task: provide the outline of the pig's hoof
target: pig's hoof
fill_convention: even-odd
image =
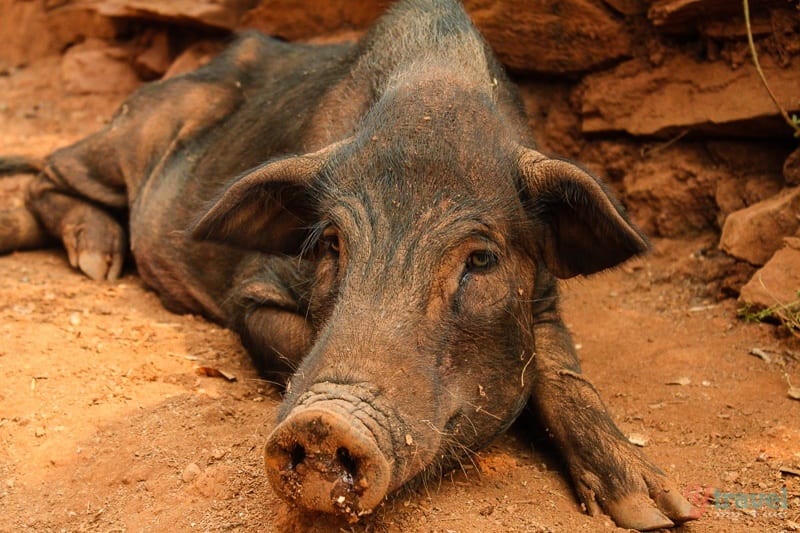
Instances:
[[[126,237],[123,229],[114,221],[109,219],[97,225],[82,224],[66,226],[62,234],[63,241],[70,265],[80,270],[93,280],[114,280],[119,278],[124,263],[126,244]]]
[[[77,263],[77,267],[89,277],[94,280],[114,280],[119,278],[122,267],[122,260],[120,255],[113,255],[100,253],[92,251],[78,252]]]
[[[608,513],[618,526],[641,531],[649,531],[667,528],[699,517],[698,511],[683,497],[678,488],[653,466],[648,464],[642,464],[642,472],[639,476],[627,468],[624,475],[613,481],[606,476],[602,481],[597,476],[587,473],[578,479],[578,493],[591,515],[597,515],[603,510]],[[620,487],[621,483],[629,488],[626,493]],[[634,480],[624,479],[629,476],[633,476]],[[621,494],[621,496],[606,496],[613,494]],[[646,463],[641,458],[639,462]],[[611,485],[617,485],[612,490]]]

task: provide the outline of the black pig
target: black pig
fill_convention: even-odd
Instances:
[[[391,492],[414,479],[447,466],[491,441],[512,423],[526,404],[539,416],[567,464],[578,495],[592,515],[604,510],[621,526],[647,530],[690,520],[693,510],[674,485],[624,437],[611,420],[595,388],[582,376],[573,345],[557,311],[556,279],[594,273],[646,251],[647,243],[600,181],[574,165],[536,152],[518,94],[460,6],[453,0],[408,0],[395,5],[357,44],[318,46],[287,44],[253,33],[245,34],[210,64],[190,74],[146,86],[127,99],[106,129],[50,156],[28,191],[27,206],[46,233],[63,241],[71,265],[95,279],[117,279],[129,247],[141,276],[171,311],[201,314],[236,331],[262,370],[287,383],[278,423],[264,448],[268,477],[278,495],[300,506],[356,518],[371,511]],[[22,248],[35,237],[5,237],[0,249]]]

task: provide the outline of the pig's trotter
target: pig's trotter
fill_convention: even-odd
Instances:
[[[228,317],[232,317],[230,327],[239,334],[243,344],[252,355],[260,370],[280,385],[284,385],[290,376],[294,373],[309,350],[312,342],[312,329],[307,319],[308,313],[303,287],[309,275],[303,273],[307,267],[302,261],[284,256],[271,256],[256,254],[243,264],[226,304]]]
[[[603,511],[609,514],[618,526],[644,531],[663,528],[692,519],[692,507],[672,482],[636,448],[629,442],[613,423],[593,386],[578,373],[551,371],[538,375],[535,393],[539,409],[548,432],[564,455],[578,495],[590,514],[596,515]]]
[[[118,279],[121,273],[125,257],[126,243],[125,232],[115,220],[102,211],[95,209],[90,206],[81,206],[72,212],[63,225],[61,235],[68,257],[71,266],[78,269],[94,280],[113,280]]]
[[[644,531],[664,528],[696,518],[697,514],[675,484],[638,449],[627,440],[611,419],[596,389],[581,373],[570,336],[556,315],[542,314],[544,320],[536,325],[536,377],[531,399],[533,408],[538,412],[549,435],[554,439],[568,466],[577,494],[590,514],[595,515],[605,512],[620,526]]]
[[[298,367],[302,359],[307,353],[311,344],[311,330],[306,320],[298,314],[277,308],[264,306],[250,309],[245,313],[243,327],[239,330],[243,344],[253,356],[256,363],[263,371],[282,386]]]
[[[28,206],[36,215],[44,228],[53,236],[62,240],[71,266],[80,270],[93,280],[116,280],[121,274],[127,247],[127,239],[125,231],[115,219],[96,205],[57,190],[46,176],[40,175],[29,188]]]

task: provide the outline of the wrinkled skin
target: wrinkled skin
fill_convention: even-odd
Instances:
[[[199,313],[235,329],[263,372],[287,384],[278,422],[264,449],[268,476],[277,493],[298,506],[359,518],[401,485],[454,464],[508,428],[526,404],[537,414],[568,466],[577,494],[591,514],[607,512],[620,526],[648,530],[691,520],[694,511],[664,474],[629,443],[612,422],[595,388],[581,373],[572,342],[558,314],[556,279],[594,273],[645,251],[648,244],[600,182],[572,163],[547,158],[535,150],[516,91],[459,6],[451,1],[416,0],[396,5],[358,44],[317,47],[283,44],[256,34],[244,35],[216,60],[194,73],[146,86],[128,99],[105,130],[53,154],[30,188],[27,205],[43,232],[63,241],[70,264],[96,279],[116,279],[129,247],[141,276],[173,311]],[[25,247],[25,237],[0,241],[0,250]]]

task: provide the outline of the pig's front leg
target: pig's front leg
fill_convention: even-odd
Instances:
[[[627,440],[611,419],[596,389],[582,374],[572,340],[557,312],[555,283],[550,281],[542,295],[537,300],[542,309],[538,309],[534,329],[536,354],[534,358],[535,376],[530,404],[539,415],[548,434],[554,440],[568,467],[577,493],[591,515],[607,512],[619,526],[641,530],[659,529],[692,519],[692,508],[672,481]]]
[[[270,378],[279,386],[284,386],[311,347],[312,330],[308,320],[306,297],[309,280],[308,265],[305,261],[295,258],[255,254],[243,262],[225,305],[230,327],[239,334],[242,342],[261,372]]]
[[[49,167],[34,179],[28,189],[27,206],[50,235],[61,240],[66,250],[71,266],[79,269],[92,279],[117,279],[120,275],[123,265],[127,248],[127,236],[125,231],[115,218],[101,208],[99,204],[81,196],[59,179],[52,177],[53,168]]]

